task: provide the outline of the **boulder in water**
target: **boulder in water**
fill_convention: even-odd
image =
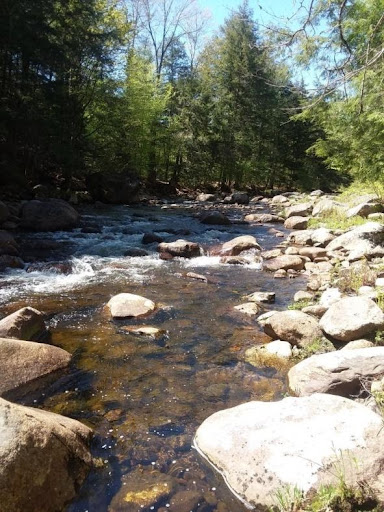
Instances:
[[[31,307],[25,307],[17,311],[0,320],[0,337],[5,338],[13,338],[21,340],[38,340],[42,337],[47,334],[43,313]]]
[[[14,404],[0,398],[0,508],[5,512],[56,512],[63,509],[75,497],[91,466],[92,459],[88,447],[92,432],[89,428],[75,420],[37,409]]]
[[[135,318],[147,315],[153,312],[157,308],[154,302],[141,296],[128,293],[121,293],[111,298],[107,305],[113,318],[126,318],[133,317]]]
[[[221,249],[220,254],[224,256],[236,256],[245,251],[252,249],[261,250],[261,248],[256,239],[256,238],[250,235],[242,235],[244,236],[239,236],[229,241],[224,243]]]
[[[202,249],[199,244],[185,240],[181,239],[176,241],[168,243],[163,242],[158,245],[158,250],[160,254],[167,253],[173,257],[191,258],[200,256],[202,253]]]
[[[1,230],[0,233],[0,255],[6,255],[17,256],[19,255],[19,251],[18,246],[14,238],[11,234],[6,231]]]
[[[50,231],[69,230],[77,226],[79,222],[79,213],[68,203],[59,199],[47,199],[45,200],[32,200],[27,202],[22,206],[21,215],[21,227],[28,230],[35,231]]]
[[[200,217],[200,222],[204,224],[213,225],[229,225],[232,223],[231,222],[227,216],[222,213],[218,211],[207,211],[209,212],[204,212]]]

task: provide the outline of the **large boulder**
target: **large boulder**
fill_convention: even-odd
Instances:
[[[300,362],[292,368],[290,370],[288,375],[290,388],[299,396],[303,396],[310,395],[314,393],[327,393],[349,397],[358,395],[362,388],[375,378],[384,375],[384,347],[375,347],[371,348],[364,348],[331,352],[312,356]]]
[[[207,211],[209,212],[204,212],[200,217],[200,222],[204,224],[213,225],[229,225],[232,223],[231,222],[227,216],[222,213],[218,211]]]
[[[25,307],[0,320],[0,337],[5,338],[14,338],[22,340],[38,340],[47,333],[44,321],[44,314],[33,308],[29,307]]]
[[[200,193],[196,198],[197,201],[202,202],[211,202],[216,200],[216,196],[214,194],[206,193]]]
[[[64,509],[66,504],[75,497],[91,466],[91,456],[88,447],[92,432],[89,428],[77,421],[48,412],[18,405],[0,399],[0,508],[5,512],[56,512]]]
[[[322,332],[316,319],[309,315],[297,310],[291,310],[287,311],[277,312],[268,318],[264,324],[264,332],[272,338],[290,342],[292,345],[296,345],[300,347],[304,347],[309,345],[322,337]]]
[[[235,192],[226,198],[225,197],[225,202],[227,202],[233,204],[248,204],[249,202],[249,197],[247,193],[245,192]]]
[[[37,231],[51,231],[68,230],[77,226],[79,222],[79,213],[68,203],[59,199],[48,199],[46,200],[32,200],[25,203],[22,208],[21,213],[21,227],[28,230]]]
[[[160,254],[167,253],[173,257],[191,258],[200,256],[202,253],[202,249],[198,243],[188,241],[186,240],[180,239],[176,241],[168,243],[164,242],[158,245],[158,250]]]
[[[18,245],[12,235],[6,231],[0,230],[0,255],[4,255],[17,256],[19,253]]]
[[[384,313],[373,300],[366,297],[346,297],[332,304],[322,318],[320,322],[320,326],[327,335],[339,341],[346,342],[362,338],[367,335],[374,333],[375,331],[384,329]]]
[[[252,249],[261,250],[261,248],[256,239],[256,238],[250,235],[242,235],[244,236],[239,236],[229,241],[224,243],[220,251],[220,255],[231,256],[238,256],[241,252],[246,251]]]
[[[287,238],[287,242],[290,243],[300,245],[305,245],[309,246],[313,245],[312,238],[312,236],[313,230],[307,229],[309,230],[299,230],[289,234]]]
[[[356,216],[365,217],[365,219],[369,215],[374,213],[378,213],[383,211],[383,206],[381,203],[369,202],[363,202],[365,203],[360,203],[360,204],[351,208],[347,211],[347,217],[350,218]]]
[[[300,203],[287,208],[285,211],[286,218],[292,217],[295,216],[306,217],[310,215],[312,211],[313,207],[313,203]]]
[[[135,318],[147,315],[156,310],[156,304],[150,300],[138,295],[127,293],[120,293],[109,300],[107,306],[113,318],[128,318],[132,317]]]
[[[293,270],[301,270],[304,268],[304,264],[303,259],[296,255],[283,255],[268,260],[263,262],[263,268],[268,271],[274,272],[281,269],[286,270],[292,269]]]
[[[315,205],[313,209],[312,214],[314,217],[323,216],[335,211],[343,213],[346,211],[346,206],[333,200],[328,198],[325,198],[318,201]]]
[[[359,226],[337,237],[327,245],[327,250],[332,251],[343,250],[348,252],[356,257],[369,257],[377,255],[377,252],[381,250],[383,253],[384,235],[384,225],[376,222],[367,222],[367,223]]]
[[[207,418],[198,429],[194,441],[195,447],[223,476],[231,489],[254,510],[265,510],[278,505],[278,497],[284,489],[302,491],[304,500],[326,485],[340,486],[340,465],[343,472],[343,482],[347,486],[356,487],[364,480],[382,499],[384,486],[384,433],[382,417],[362,405],[341,397],[322,394],[316,394],[309,397],[294,398],[290,397],[278,402],[249,402],[230,409],[220,411]]]
[[[307,229],[309,217],[296,216],[292,216],[288,218],[287,218],[285,222],[284,223],[284,227],[287,229],[303,230]]]
[[[325,247],[335,238],[335,236],[331,231],[330,229],[324,228],[318,228],[314,230],[313,230],[311,234],[311,239],[313,244],[318,246]]]
[[[128,173],[125,171],[120,172],[96,173],[89,175],[86,179],[86,185],[94,200],[115,204],[127,204],[137,202],[137,195],[140,189],[141,184],[138,176],[132,173]]]
[[[53,376],[57,371],[65,368],[69,365],[71,358],[71,354],[57,347],[45,344],[4,338],[0,338],[0,396],[7,398],[22,395],[25,390],[34,389],[43,384],[43,377]]]

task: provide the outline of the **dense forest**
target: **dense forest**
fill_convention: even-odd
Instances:
[[[384,29],[384,0],[314,0],[300,3],[300,25],[293,30],[283,25],[260,29],[247,2],[232,12],[218,33],[209,37],[207,16],[193,0],[3,0],[0,15],[0,186],[28,190],[40,184],[58,189],[65,198],[74,190],[85,190],[102,177],[115,176],[117,180],[136,177],[146,183],[166,182],[174,186],[207,186],[215,183],[221,186],[246,187],[262,190],[285,187],[330,189],[353,178],[384,181],[383,41]],[[298,73],[299,66],[321,70],[321,79],[314,89],[307,90]]]

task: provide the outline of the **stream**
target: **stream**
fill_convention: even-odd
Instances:
[[[24,233],[19,238],[24,258],[32,263],[29,270],[12,270],[0,276],[0,301],[2,316],[28,305],[47,313],[52,334],[51,343],[73,353],[72,367],[51,386],[24,399],[22,403],[72,417],[90,426],[96,432],[91,451],[97,462],[74,502],[67,507],[66,512],[170,511],[185,512],[240,512],[247,509],[227,489],[221,478],[208,467],[191,446],[195,431],[202,421],[214,412],[252,400],[272,401],[282,398],[287,391],[285,373],[273,368],[257,368],[244,361],[244,350],[267,340],[254,318],[235,312],[233,307],[245,301],[244,296],[256,291],[276,291],[276,302],[265,309],[284,309],[303,284],[302,278],[277,280],[254,264],[244,266],[221,264],[218,256],[205,255],[192,259],[160,260],[155,244],[141,245],[143,233],[154,232],[166,241],[184,238],[198,243],[207,251],[239,235],[248,234],[255,236],[264,250],[277,246],[280,240],[270,228],[285,229],[280,226],[242,224],[243,215],[254,210],[232,206],[224,211],[234,223],[230,226],[202,225],[196,216],[202,204],[185,203],[154,206],[92,206],[82,208],[82,227],[70,232],[44,233]],[[112,321],[104,306],[112,296],[122,292],[141,295],[162,305],[154,315],[140,320]],[[168,489],[150,506],[134,507],[127,497],[133,493],[145,494],[143,490],[163,477]],[[159,337],[137,336],[124,329],[133,325],[146,325],[162,329]],[[148,251],[148,256],[128,257],[123,254],[130,247],[140,247]],[[189,271],[208,277],[207,283],[187,277]],[[51,261],[64,263],[70,270],[65,273]],[[186,499],[178,505],[172,505],[172,499],[182,496]]]

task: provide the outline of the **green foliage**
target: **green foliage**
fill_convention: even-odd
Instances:
[[[293,304],[288,305],[288,309],[291,310],[301,310],[306,307],[314,303],[312,299],[301,299],[301,300],[291,303]]]
[[[345,230],[364,224],[370,220],[359,216],[355,216],[348,218],[344,212],[339,209],[331,209],[333,210],[328,210],[324,216],[311,218],[308,223],[308,228],[313,228],[324,227],[335,230],[338,229]]]

